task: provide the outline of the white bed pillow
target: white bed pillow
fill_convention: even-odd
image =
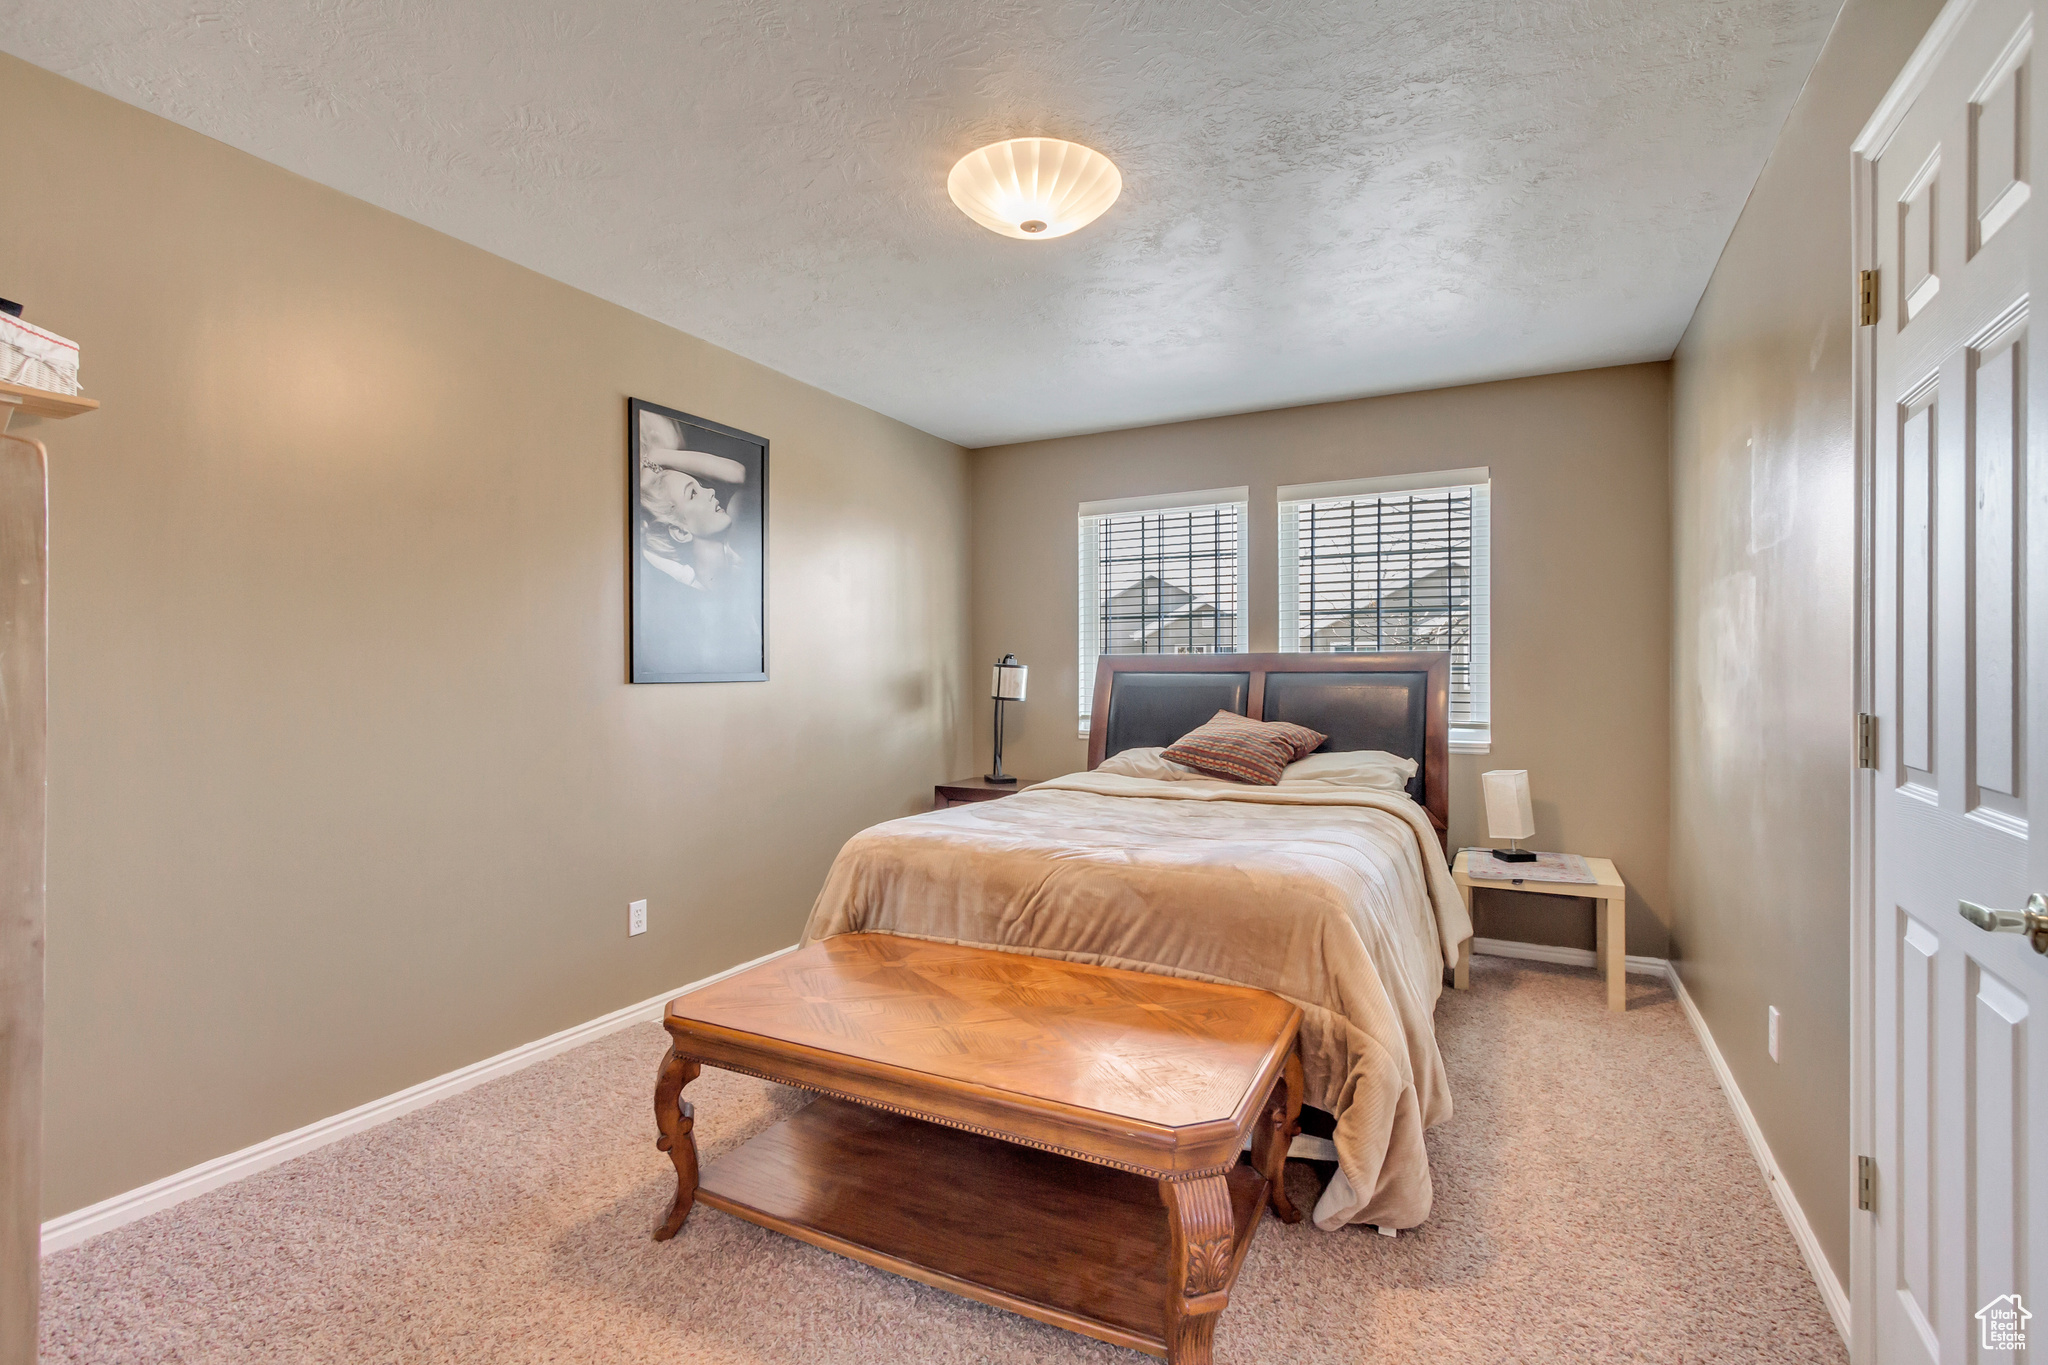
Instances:
[[[1383,751],[1361,750],[1355,751],[1313,753],[1287,766],[1281,778],[1281,783],[1314,782],[1337,786],[1403,792],[1418,768],[1416,761]]]
[[[1206,775],[1190,767],[1162,758],[1163,746],[1128,748],[1104,760],[1094,771],[1101,773],[1165,781],[1178,781],[1204,778]]]

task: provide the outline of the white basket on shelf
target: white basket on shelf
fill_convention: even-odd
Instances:
[[[76,343],[4,313],[0,313],[0,381],[70,395],[79,394],[79,349]]]

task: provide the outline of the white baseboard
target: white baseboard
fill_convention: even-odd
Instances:
[[[1475,936],[1472,941],[1475,954],[1589,967],[1598,967],[1597,955],[1592,950],[1495,939]],[[1627,955],[1624,960],[1626,972],[1663,977],[1667,975],[1667,959],[1638,955]]]
[[[80,1244],[87,1239],[241,1179],[480,1084],[524,1068],[636,1023],[660,1021],[668,1001],[794,950],[791,945],[659,995],[249,1147],[209,1161],[41,1224],[41,1254],[46,1256]]]
[[[1802,1208],[1779,1167],[1757,1123],[1703,1017],[1685,987],[1675,967],[1667,973],[1670,984],[1685,1015],[1695,1031],[1783,1216],[1786,1220],[1846,1348],[1851,1342],[1851,1311],[1849,1295],[1825,1255]]]

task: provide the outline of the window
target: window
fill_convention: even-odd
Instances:
[[[1080,592],[1079,709],[1082,733],[1086,733],[1092,706],[1097,659],[1105,654],[1241,653],[1247,646],[1243,608],[1248,526],[1245,487],[1082,504],[1079,510]]]
[[[1489,743],[1489,470],[1479,469],[1279,488],[1280,649],[1287,651],[1449,650],[1452,656],[1449,700],[1453,750],[1485,753]]]

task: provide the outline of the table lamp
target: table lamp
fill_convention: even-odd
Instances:
[[[1534,835],[1533,814],[1527,770],[1496,770],[1481,774],[1484,801],[1490,838],[1510,840],[1510,849],[1492,851],[1493,857],[1500,862],[1534,862],[1538,855],[1518,848],[1517,841]]]
[[[990,694],[994,702],[994,756],[993,771],[985,776],[988,782],[998,784],[1014,784],[1017,777],[1004,774],[1002,764],[1004,729],[1004,707],[1006,702],[1021,702],[1025,700],[1028,666],[1019,663],[1014,654],[1006,654],[994,667]]]

